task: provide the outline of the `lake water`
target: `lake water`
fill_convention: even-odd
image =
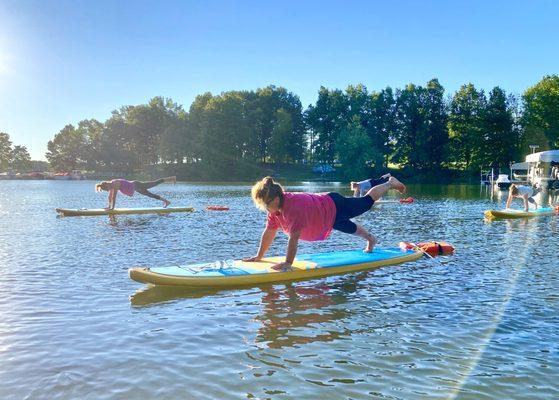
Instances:
[[[196,212],[170,215],[119,216],[112,222],[107,217],[57,218],[54,208],[104,207],[105,195],[94,193],[93,182],[31,181],[0,181],[0,399],[543,399],[559,398],[559,252],[558,217],[485,222],[482,213],[485,209],[502,207],[505,199],[477,186],[409,186],[409,194],[418,200],[412,205],[380,204],[357,220],[380,237],[380,246],[395,246],[400,241],[445,240],[456,246],[456,254],[371,271],[293,283],[229,290],[186,290],[150,288],[128,279],[127,269],[134,266],[158,266],[239,258],[255,254],[266,216],[251,205],[248,184],[191,184],[163,185],[153,189],[178,205],[195,206]],[[299,244],[300,254],[357,248],[364,245],[358,238],[335,231],[329,241]],[[286,186],[288,190],[350,192],[339,184],[300,183]],[[119,196],[117,205],[132,207],[159,205],[149,198]],[[269,255],[284,255],[287,237],[280,233]],[[229,205],[230,212],[204,212],[205,205]]]

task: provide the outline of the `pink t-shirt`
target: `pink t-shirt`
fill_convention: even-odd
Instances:
[[[133,196],[133,195],[135,191],[135,186],[134,182],[123,179],[115,179],[110,182],[112,183],[119,182],[120,184],[119,191],[124,194],[128,196]]]
[[[300,230],[301,232],[300,239],[310,241],[325,240],[329,235],[332,230],[336,214],[336,208],[334,202],[328,194],[300,193],[296,193],[284,192],[284,202],[281,211],[274,213],[268,213],[266,229],[281,229],[288,235],[292,232]]]

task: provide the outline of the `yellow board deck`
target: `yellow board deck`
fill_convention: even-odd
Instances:
[[[283,271],[276,271],[270,267],[283,261],[283,257],[264,258],[259,262],[245,262],[241,260],[234,260],[176,266],[148,268],[138,267],[129,269],[129,277],[138,282],[156,285],[196,287],[228,287],[313,278],[358,271],[399,264],[419,259],[424,254],[414,250],[403,250],[399,248],[377,248],[371,253],[365,253],[361,250],[343,251],[298,256],[295,261],[291,270]]]
[[[56,211],[59,215],[67,217],[70,216],[91,216],[114,215],[144,214],[166,214],[180,212],[191,212],[195,209],[191,207],[169,207],[165,208],[159,207],[153,207],[151,208],[116,208],[111,210],[101,209],[71,209],[57,208]]]

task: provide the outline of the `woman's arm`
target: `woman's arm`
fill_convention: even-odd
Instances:
[[[293,262],[294,262],[297,251],[299,238],[301,231],[295,231],[290,234],[288,242],[286,255],[285,262],[279,263],[272,266],[272,269],[280,271],[287,270],[291,270]]]
[[[109,191],[108,200],[108,209],[110,210],[114,209],[115,205],[116,197],[116,192],[118,191],[113,188],[112,187]]]
[[[111,187],[109,191],[109,205],[108,209],[111,210],[115,208],[117,193],[120,187],[120,183],[117,181],[113,182],[111,182]]]
[[[243,261],[260,261],[264,256],[267,251],[275,238],[278,229],[270,229],[266,228],[261,235],[261,239],[258,251],[256,256],[243,259]]]
[[[285,261],[286,263],[291,265],[293,262],[295,258],[297,251],[299,238],[301,233],[302,232],[298,231],[296,232],[292,232],[289,237],[286,256]]]
[[[506,209],[510,208],[511,203],[513,198],[512,194],[509,193],[509,195],[507,199],[506,205]]]

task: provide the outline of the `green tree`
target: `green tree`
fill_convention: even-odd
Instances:
[[[252,136],[256,137],[256,141],[250,140],[256,143],[257,149],[256,153],[261,162],[265,162],[270,154],[270,148],[274,130],[278,130],[278,123],[284,128],[285,121],[278,121],[278,116],[285,118],[287,113],[291,122],[290,142],[289,146],[285,147],[286,152],[285,156],[292,160],[297,160],[302,157],[305,140],[305,129],[302,112],[302,106],[298,97],[283,87],[268,86],[257,90],[255,94],[249,93],[245,93],[245,116]],[[278,113],[280,109],[284,111]]]
[[[481,152],[482,156],[482,161],[484,165],[508,166],[508,163],[516,158],[519,141],[518,133],[514,128],[513,112],[505,93],[501,88],[495,86],[489,94],[487,105],[485,112],[484,133],[485,134],[484,145]]]
[[[367,162],[371,157],[373,153],[372,143],[363,126],[359,116],[354,115],[349,123],[342,129],[337,137],[336,148],[338,149],[340,160],[343,166],[343,174],[346,179],[350,180],[354,180],[367,175],[368,169]]]
[[[372,143],[373,151],[372,159],[374,166],[378,169],[384,169],[387,165],[389,155],[392,153],[392,144],[394,141],[396,133],[396,103],[393,91],[389,86],[379,92],[375,92],[370,95],[370,99],[371,115],[369,124],[367,128],[367,132]]]
[[[541,150],[559,147],[559,75],[550,75],[545,77],[535,85],[527,89],[523,95],[524,111],[523,124],[525,132],[525,149],[527,152],[527,145],[532,144],[540,145]]]
[[[77,131],[83,139],[83,147],[81,150],[81,157],[84,162],[84,167],[89,170],[95,170],[102,166],[103,154],[103,145],[104,125],[100,122],[94,119],[83,120],[78,123]]]
[[[204,150],[203,146],[204,138],[208,123],[208,117],[206,108],[213,97],[211,93],[207,92],[197,96],[189,108],[188,119],[188,127],[190,134],[190,140],[186,139],[186,143],[192,155],[191,162],[195,162],[200,161]]]
[[[206,118],[202,141],[202,160],[208,169],[217,173],[227,171],[232,173],[236,172],[238,166],[236,162],[244,158],[246,151],[246,144],[248,141],[249,128],[244,113],[244,100],[243,95],[239,92],[228,92],[216,97],[211,98],[205,107]]]
[[[358,117],[362,127],[369,139],[367,143],[367,151],[368,159],[378,170],[382,170],[386,166],[387,160],[389,140],[389,136],[393,131],[394,104],[390,87],[378,93],[369,94],[366,87],[361,84],[348,86],[345,92],[347,108],[344,115],[339,119],[350,124],[355,123],[355,117]],[[340,149],[336,149],[337,157],[341,158]]]
[[[0,132],[0,170],[3,170],[7,168],[11,161],[12,151],[12,143],[8,134]]]
[[[53,169],[65,171],[76,169],[85,165],[84,149],[86,148],[85,143],[85,139],[82,133],[75,129],[74,125],[66,125],[60,132],[56,134],[53,140],[48,142],[48,152],[46,153],[46,157]]]
[[[336,143],[340,131],[346,127],[348,122],[348,99],[341,90],[330,90],[324,87],[320,87],[318,99],[315,106],[310,105],[305,114],[306,122],[309,128],[313,133],[313,150],[315,161],[333,162],[337,154]]]
[[[16,145],[13,149],[11,157],[12,161],[11,161],[13,169],[19,172],[27,172],[31,167],[31,158],[29,152],[25,146]]]
[[[159,160],[159,156],[158,151],[160,147],[160,139],[171,123],[170,121],[177,118],[178,114],[182,112],[182,107],[175,103],[170,99],[166,99],[162,97],[155,97],[146,105],[134,106],[126,109],[124,116],[130,134],[129,138],[131,147],[137,156],[137,166],[141,168],[144,164],[156,164]]]
[[[408,165],[413,168],[420,168],[427,155],[424,146],[422,146],[422,140],[425,135],[425,119],[422,101],[424,89],[420,86],[412,84],[408,84],[405,89],[397,92],[396,109],[396,123],[395,148],[392,159],[396,163]]]
[[[444,98],[444,89],[437,79],[432,79],[427,84],[422,96],[422,108],[424,115],[424,128],[423,133],[425,134],[420,144],[423,149],[422,153],[424,156],[421,162],[421,166],[429,170],[437,170],[447,158],[447,150],[449,139],[447,123],[448,118],[447,109]]]
[[[270,155],[273,161],[278,162],[285,162],[289,161],[292,151],[291,151],[293,128],[293,121],[290,113],[281,108],[276,111],[275,123],[272,132],[270,143]]]
[[[112,116],[105,122],[103,130],[98,146],[99,146],[98,161],[102,168],[111,171],[125,172],[128,173],[132,172],[137,165],[138,158],[135,153],[133,141],[129,126],[126,122],[125,117],[126,109],[124,108],[112,112]]]
[[[194,149],[188,144],[192,143],[192,131],[188,120],[188,116],[184,111],[178,115],[168,119],[164,130],[160,135],[158,151],[159,157],[164,160],[174,162],[181,164],[187,159],[191,160],[195,157]]]
[[[470,83],[461,87],[455,94],[452,99],[450,106],[448,125],[452,148],[453,161],[458,165],[466,169],[475,168],[479,168],[483,162],[482,151],[485,145],[484,141],[485,119],[486,100],[483,90],[479,91],[475,89],[474,85]]]

